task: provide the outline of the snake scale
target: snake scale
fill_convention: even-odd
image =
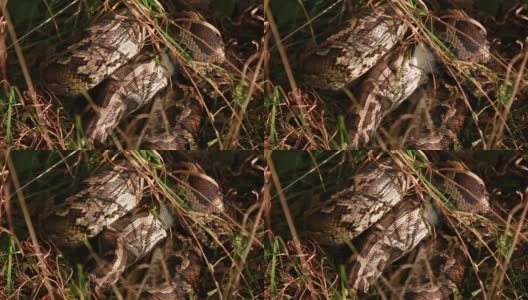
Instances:
[[[300,58],[303,80],[307,85],[321,90],[338,91],[349,87],[364,75],[356,105],[352,105],[346,115],[346,125],[348,126],[349,148],[359,149],[369,145],[385,117],[429,81],[429,75],[437,70],[439,60],[432,49],[420,42],[415,42],[409,34],[411,27],[415,35],[418,29],[414,19],[408,20],[401,16],[416,8],[402,7],[395,3],[387,4],[384,0],[376,5],[362,9],[348,21],[343,29],[331,35],[318,45],[303,53]],[[447,10],[445,15],[427,29],[442,46],[461,61],[468,63],[487,64],[491,58],[485,29],[482,25],[459,10]],[[410,141],[406,148],[427,149],[446,149],[452,145],[453,128],[449,128],[449,112],[438,125],[437,132],[426,130],[410,137]],[[429,13],[426,8],[423,13]]]
[[[354,176],[352,185],[337,191],[324,201],[318,201],[304,215],[307,236],[319,244],[334,247],[343,245],[363,235],[356,253],[348,263],[348,279],[352,292],[358,295],[366,293],[379,278],[389,265],[411,251],[431,236],[432,228],[438,225],[438,215],[443,211],[440,205],[430,205],[422,206],[419,198],[411,193],[415,180],[403,166],[395,163],[391,157],[385,156],[381,159],[372,161]],[[461,162],[454,160],[447,160],[433,163],[433,173],[431,181],[457,210],[467,213],[486,215],[490,210],[488,193],[482,179]],[[442,278],[419,278],[406,292],[405,299],[429,299],[428,296],[436,295],[434,299],[448,299],[460,286],[461,278],[460,274],[464,259],[458,255],[449,257],[439,257],[433,268],[445,270]],[[451,244],[456,249],[457,241],[448,243],[443,241],[454,238],[442,235],[438,237],[432,249],[442,249],[429,255],[436,257],[440,253],[459,250],[441,248]],[[425,288],[426,283],[431,283],[434,287]],[[450,260],[456,258],[457,262]]]
[[[81,183],[78,192],[61,201],[52,201],[40,221],[43,235],[59,247],[68,248],[76,248],[88,241],[97,238],[101,248],[96,266],[89,276],[97,295],[103,297],[106,290],[115,284],[126,269],[153,251],[150,262],[151,267],[143,278],[145,281],[141,293],[142,297],[149,299],[183,298],[195,288],[199,278],[202,258],[193,238],[182,231],[181,226],[176,220],[178,214],[170,203],[159,203],[153,205],[147,201],[148,191],[145,178],[138,165],[131,161],[121,159],[99,170]],[[214,226],[209,216],[226,214],[226,208],[218,182],[205,174],[199,164],[176,157],[174,162],[168,162],[175,170],[178,181],[172,187],[193,214],[196,222]],[[192,230],[193,234],[207,248],[210,244],[207,233],[200,233],[198,227],[183,230]]]
[[[180,59],[170,53],[161,52],[159,57],[146,46],[148,39],[147,28],[134,14],[126,10],[120,10],[106,17],[89,27],[81,33],[79,38],[57,53],[44,65],[42,79],[44,86],[58,96],[79,98],[85,92],[101,86],[101,90],[96,99],[97,106],[87,120],[86,135],[90,141],[96,145],[106,144],[121,120],[137,111],[151,102],[155,102],[151,118],[146,127],[147,134],[142,132],[139,144],[150,148],[182,150],[189,148],[195,139],[200,126],[202,109],[195,91],[181,94],[182,85],[177,82],[171,83],[171,78],[181,69],[179,65]],[[200,14],[192,12],[182,12],[177,29],[169,31],[172,37],[192,60],[201,63],[200,69],[206,69],[208,64],[223,64],[226,60],[221,34],[215,27],[205,21]],[[182,88],[192,89],[191,85]]]

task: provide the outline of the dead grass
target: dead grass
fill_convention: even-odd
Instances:
[[[98,254],[89,248],[81,247],[74,250],[64,249],[60,250],[41,237],[37,220],[39,215],[45,208],[45,199],[65,197],[75,192],[79,182],[98,168],[119,159],[129,159],[147,181],[150,201],[165,203],[175,208],[181,222],[172,229],[188,235],[199,250],[199,254],[203,261],[201,267],[202,271],[199,283],[195,288],[194,297],[215,299],[258,298],[262,293],[262,277],[256,270],[261,262],[261,226],[262,206],[255,195],[259,192],[262,175],[257,153],[249,152],[228,153],[198,152],[190,155],[202,162],[211,176],[218,178],[224,197],[230,209],[227,214],[218,219],[213,230],[208,223],[201,223],[198,215],[187,208],[178,192],[172,188],[177,180],[178,170],[173,170],[167,160],[176,153],[145,151],[130,151],[124,152],[110,151],[46,152],[10,151],[1,156],[10,164],[2,164],[2,200],[0,210],[0,298],[5,299],[33,298],[66,299],[94,299],[94,291],[88,280],[90,269],[90,257]],[[124,273],[108,296],[119,299],[132,299],[139,296],[141,289],[138,278],[150,268],[148,256]],[[196,238],[205,234],[211,242],[210,246],[202,245]],[[226,231],[218,233],[218,229],[223,227]]]
[[[486,27],[493,57],[491,63],[485,66],[466,63],[455,59],[449,50],[432,31],[428,22],[446,22],[437,16],[438,10],[430,3],[429,11],[425,11],[422,6],[405,1],[397,1],[390,4],[396,7],[398,16],[407,24],[414,39],[430,47],[440,61],[432,81],[437,90],[445,89],[450,91],[448,96],[437,93],[438,100],[447,103],[446,98],[459,103],[466,110],[462,128],[457,128],[459,141],[454,149],[525,149],[527,138],[524,128],[528,127],[525,103],[528,87],[528,74],[525,61],[528,57],[522,32],[526,25],[526,5],[519,1],[514,1],[503,7],[501,13],[491,2],[489,7],[482,6],[480,11],[472,8],[470,4],[463,8],[470,16],[478,19]],[[304,83],[297,57],[314,44],[320,43],[327,36],[333,33],[350,18],[356,8],[374,3],[374,1],[328,0],[313,0],[300,3],[288,3],[270,0],[270,7],[266,10],[273,39],[269,46],[272,58],[268,67],[273,86],[268,89],[265,99],[267,114],[265,144],[268,149],[345,149],[350,147],[347,135],[346,113],[352,105],[357,105],[362,78],[356,81],[349,90],[333,93],[316,90]],[[400,149],[405,140],[405,132],[424,128],[424,122],[418,105],[409,100],[395,112],[388,116],[378,131],[378,138],[367,147]],[[446,8],[442,1],[436,1],[441,7]]]
[[[420,151],[397,151],[389,153],[400,168],[412,178],[417,197],[422,203],[435,202],[445,219],[432,230],[433,237],[444,233],[453,236],[467,261],[463,284],[459,289],[459,299],[526,299],[528,291],[523,283],[527,278],[528,258],[525,253],[528,248],[528,226],[525,215],[528,210],[526,188],[527,157],[524,153],[511,151],[454,153],[483,178],[490,193],[492,213],[486,216],[476,216],[455,211],[430,180],[433,168]],[[270,168],[271,176],[280,181],[281,194],[276,193],[280,186],[270,183],[271,217],[270,234],[265,252],[267,281],[266,292],[269,298],[314,299],[349,299],[348,270],[345,266],[355,246],[360,247],[361,241],[342,247],[320,247],[304,236],[303,214],[320,195],[328,195],[347,185],[355,172],[377,156],[377,152],[349,151],[344,152],[313,151],[309,152],[274,152],[270,158],[276,166],[275,170]],[[421,246],[399,260],[385,271],[382,277],[362,299],[391,299],[401,297],[418,266],[419,254],[434,238],[429,237]],[[291,230],[292,226],[284,221],[289,218],[293,219],[295,231]],[[285,204],[279,205],[279,198],[284,198]],[[439,153],[428,153],[429,158]],[[439,266],[432,266],[434,271]]]
[[[0,135],[0,147],[20,149],[83,149],[96,147],[85,136],[86,117],[96,108],[97,96],[93,93],[80,99],[70,100],[56,97],[39,84],[40,66],[48,57],[46,53],[51,46],[69,41],[91,22],[119,7],[127,7],[143,25],[151,38],[147,47],[160,54],[165,49],[177,58],[181,71],[177,80],[184,78],[193,89],[204,112],[197,142],[191,145],[191,149],[256,149],[261,147],[263,129],[257,121],[263,91],[261,84],[261,69],[263,54],[259,46],[262,29],[261,12],[255,9],[258,1],[231,1],[231,11],[225,6],[225,10],[210,18],[212,23],[220,27],[230,60],[225,66],[215,66],[213,72],[204,72],[203,64],[194,62],[172,38],[167,29],[179,26],[171,15],[181,10],[181,5],[168,1],[145,1],[123,0],[110,1],[96,0],[78,0],[74,1],[55,1],[46,5],[42,3],[31,4],[12,2],[5,8],[5,18],[0,20],[4,34],[0,35],[6,51],[6,59],[1,61],[0,66],[3,76],[3,92],[0,96],[0,131],[7,133]],[[144,109],[125,120],[116,130],[110,147],[130,149],[138,148],[135,138],[149,116],[150,109],[148,105]],[[15,24],[8,17],[10,12],[16,14]],[[27,13],[21,17],[24,9]]]

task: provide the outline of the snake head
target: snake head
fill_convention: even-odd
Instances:
[[[214,64],[223,64],[226,60],[225,48],[220,31],[210,23],[206,22],[204,18],[200,14],[193,12],[182,12],[183,17],[176,20],[178,23],[178,30],[174,37],[176,41],[180,44],[193,60]]]
[[[434,24],[439,30],[439,36],[451,49],[458,58],[464,61],[486,64],[490,61],[491,57],[486,29],[477,20],[470,18],[463,10],[448,10],[447,14],[441,17],[441,24]]]
[[[466,165],[457,161],[447,161],[445,167],[443,167],[438,170],[442,178],[440,184],[444,192],[451,197],[451,199],[457,208],[462,211],[467,212],[486,214],[490,211],[489,199],[489,195],[484,182],[480,177],[468,169]]]

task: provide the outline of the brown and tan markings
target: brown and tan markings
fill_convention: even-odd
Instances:
[[[151,117],[147,139],[144,144],[149,147],[161,147],[158,149],[188,149],[196,137],[202,115],[200,103],[192,86],[183,87],[193,92],[181,94],[177,82],[171,83],[174,73],[180,71],[178,65],[181,58],[162,52],[159,57],[145,45],[148,39],[145,25],[133,14],[126,10],[118,10],[88,28],[81,34],[83,38],[72,44],[46,62],[43,71],[43,85],[58,96],[77,97],[97,86],[102,86],[93,112],[87,119],[86,136],[96,145],[106,145],[120,122],[125,118],[152,102],[154,115],[159,116],[160,107],[167,108],[163,119]],[[174,40],[182,46],[183,50],[193,60],[201,64],[199,68],[208,69],[213,64],[221,65],[227,63],[222,37],[218,29],[206,22],[199,13],[185,12],[175,21],[179,27],[172,32]],[[153,128],[165,128],[165,130],[149,130]],[[139,148],[142,139],[134,146]],[[139,138],[145,137],[143,132]]]
[[[417,28],[416,20],[404,17],[411,10],[415,9],[426,15],[433,14],[425,7],[406,7],[400,3],[383,1],[376,4],[368,5],[353,16],[343,29],[331,35],[319,44],[301,55],[299,70],[302,76],[302,82],[306,87],[333,92],[349,88],[353,91],[360,81],[358,97],[345,100],[352,102],[346,114],[345,124],[348,130],[348,148],[355,149],[370,147],[379,130],[380,125],[387,115],[395,110],[407,99],[417,91],[437,88],[439,84],[435,79],[434,85],[425,85],[439,69],[439,61],[446,58],[437,56],[453,55],[462,65],[484,66],[491,61],[490,47],[484,26],[461,10],[450,10],[435,12],[441,15],[434,21],[424,21],[431,35],[435,35],[436,43],[441,43],[446,55],[440,51],[435,51],[420,38],[415,40]],[[422,149],[450,149],[456,142],[457,129],[446,120],[435,123],[433,129],[416,131],[407,136],[408,144],[393,146],[399,147]],[[448,104],[449,111],[445,116],[467,114],[466,107]],[[437,103],[445,99],[435,99],[428,109],[433,115],[439,113],[434,110]]]
[[[214,231],[223,230],[227,231],[213,233],[225,236],[229,235],[229,226],[220,226],[227,211],[220,186],[215,180],[207,175],[199,165],[193,162],[178,159],[167,164],[175,168],[174,174],[179,178],[173,187],[185,205],[189,207],[195,218],[193,228],[185,228],[178,213],[170,203],[160,203],[154,206],[143,197],[148,195],[144,176],[135,164],[125,161],[120,161],[100,170],[83,182],[78,193],[58,203],[52,201],[40,219],[43,236],[58,246],[68,248],[77,248],[96,236],[102,249],[96,261],[96,267],[89,275],[89,281],[98,297],[104,297],[107,291],[118,282],[124,271],[154,251],[147,274],[131,285],[140,287],[138,292],[148,299],[178,299],[190,294],[196,287],[202,267],[202,247],[210,247],[214,245],[204,227],[214,226]],[[192,229],[192,236],[183,232]],[[196,238],[203,246],[196,246]]]
[[[365,295],[390,265],[426,241],[439,225],[442,208],[436,205],[422,205],[418,197],[412,194],[413,183],[417,182],[402,165],[393,163],[390,156],[371,162],[355,175],[353,182],[349,187],[332,193],[332,196],[321,203],[316,202],[304,217],[305,229],[308,238],[319,244],[334,247],[346,245],[356,238],[362,236],[356,254],[351,257],[346,264],[349,284],[352,292],[357,295]],[[456,209],[468,214],[486,215],[490,212],[489,197],[485,184],[482,179],[461,162],[448,160],[433,162],[434,169],[433,181],[440,191]],[[448,273],[442,278],[419,279],[408,292],[418,299],[425,299],[426,295],[437,294],[438,299],[448,299],[460,286],[461,278],[455,274]],[[438,259],[445,264],[432,266],[434,268],[459,270],[465,268],[457,263],[463,259],[454,262]],[[431,280],[435,290],[424,288],[426,280]],[[437,245],[447,238],[438,237]],[[457,243],[450,243],[454,248]]]

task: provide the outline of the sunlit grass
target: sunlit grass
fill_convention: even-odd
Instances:
[[[297,299],[304,296],[326,299],[351,299],[348,271],[346,267],[352,247],[361,245],[361,240],[345,247],[319,247],[304,236],[303,228],[305,220],[303,214],[321,194],[328,198],[334,192],[349,185],[356,169],[361,169],[379,153],[356,151],[334,152],[319,151],[286,153],[278,150],[273,156],[279,178],[301,241],[301,253],[293,247],[292,235],[285,223],[283,215],[287,214],[278,203],[276,192],[272,193],[272,214],[274,239],[267,242],[268,272],[273,279],[268,287],[269,292],[278,297]],[[523,220],[523,209],[527,208],[525,203],[519,202],[514,193],[508,191],[508,199],[491,196],[492,213],[486,216],[473,215],[457,211],[432,178],[437,163],[431,163],[431,152],[425,156],[421,151],[397,151],[389,154],[406,175],[411,177],[414,185],[412,194],[416,193],[423,205],[432,203],[441,210],[442,218],[432,231],[432,236],[444,231],[456,237],[461,248],[470,250],[465,255],[468,260],[464,285],[458,288],[462,298],[472,294],[476,297],[489,297],[496,294],[506,298],[521,299],[528,295],[528,291],[520,282],[527,277],[521,271],[528,263],[528,257],[521,251],[528,243],[527,237],[512,238],[516,234],[525,231],[528,225]],[[511,152],[480,152],[473,157],[480,156],[481,162],[469,167],[482,176],[489,191],[507,191],[512,185],[505,182],[520,183],[522,175],[516,174],[515,165],[511,162],[502,168],[503,173],[494,175],[494,162],[501,156],[516,156]],[[393,278],[404,280],[407,273],[400,271],[412,268],[413,259],[403,258],[392,265],[367,296],[377,299],[391,298],[391,289],[400,288]],[[514,185],[515,191],[522,193],[523,185]],[[517,208],[509,209],[511,201],[518,203]],[[300,258],[307,260],[307,267],[303,267]],[[498,175],[499,180],[488,179]],[[431,241],[431,237],[421,245]],[[517,153],[517,157],[521,157],[522,153]]]
[[[281,91],[281,98],[287,107],[275,116],[269,110],[268,125],[273,120],[274,127],[267,126],[266,143],[274,149],[342,149],[350,147],[346,137],[350,125],[339,118],[346,118],[348,109],[358,103],[354,96],[358,96],[362,78],[355,81],[350,89],[333,93],[316,90],[302,82],[302,66],[297,61],[299,56],[341,28],[357,8],[364,6],[364,1],[332,1],[316,0],[293,3],[271,0],[271,13],[275,19],[277,30],[272,34],[275,40],[280,39],[281,43],[274,42],[270,46],[272,57],[269,67],[275,89]],[[527,136],[522,131],[526,126],[528,111],[522,103],[528,93],[528,72],[522,58],[527,57],[523,51],[504,51],[504,44],[499,52],[497,44],[492,43],[492,62],[486,66],[458,60],[451,48],[440,38],[438,32],[432,25],[433,20],[438,23],[445,22],[432,7],[425,9],[420,1],[397,1],[392,4],[399,8],[398,16],[411,26],[407,36],[432,50],[439,61],[432,78],[433,83],[438,90],[448,88],[450,94],[436,100],[448,103],[444,98],[460,101],[466,108],[463,128],[455,128],[458,139],[451,147],[455,149],[525,149]],[[390,114],[380,128],[378,137],[368,148],[396,148],[403,143],[401,134],[409,125],[408,116],[418,115],[413,103],[408,101],[395,113]],[[511,40],[511,36],[501,36],[509,29],[504,26],[499,28],[489,21],[492,16],[479,19],[488,29],[488,41]],[[517,78],[518,84],[514,86],[512,78]],[[520,32],[521,28],[516,28],[511,32]],[[302,91],[294,91],[295,86]],[[479,15],[475,10],[470,12]],[[522,109],[511,109],[518,106]],[[524,39],[520,35],[517,40]],[[482,8],[487,11],[492,8]],[[292,78],[296,79],[292,85]]]
[[[205,71],[203,65],[192,61],[185,48],[178,44],[171,34],[178,25],[173,21],[175,12],[170,10],[172,6],[161,7],[159,1],[145,0],[123,0],[115,1],[112,6],[104,6],[97,0],[90,0],[77,11],[76,1],[70,2],[61,0],[50,3],[26,3],[11,1],[7,8],[15,17],[12,25],[18,34],[20,48],[26,59],[27,63],[23,65],[19,62],[10,39],[8,39],[8,77],[5,84],[9,86],[8,95],[2,95],[1,126],[6,127],[6,134],[0,137],[0,143],[13,148],[38,146],[43,149],[65,148],[74,149],[101,147],[93,144],[84,134],[82,128],[87,126],[84,116],[97,107],[97,97],[94,101],[57,99],[42,87],[39,82],[43,64],[52,54],[51,46],[61,46],[73,41],[83,29],[108,12],[109,8],[124,7],[135,10],[149,33],[150,40],[145,47],[159,53],[166,51],[178,59],[178,78],[192,77],[185,83],[194,85],[198,101],[205,110],[195,148],[216,149],[236,148],[251,149],[261,148],[263,125],[254,122],[260,109],[253,109],[253,103],[261,102],[261,70],[252,62],[247,62],[246,69],[257,75],[257,80],[253,81],[242,75],[246,57],[254,54],[251,49],[230,55],[233,60],[223,65],[213,66],[214,72]],[[126,143],[134,138],[136,127],[142,125],[141,112],[146,114],[150,111],[148,104],[143,110],[127,118],[115,132],[115,144],[108,142],[107,148],[132,147]],[[29,98],[27,77],[23,78],[20,69],[27,69],[36,88],[36,96]],[[230,31],[224,32],[224,41],[236,41],[238,31],[231,29],[236,25],[231,25]],[[230,7],[234,12],[234,5],[241,5],[240,1],[222,0],[231,2]],[[215,91],[216,96],[212,97],[202,89]],[[237,41],[242,46],[252,41]],[[255,35],[253,39],[258,42],[262,37]],[[22,95],[22,99],[15,100],[14,95]],[[210,20],[218,25],[220,18]],[[126,125],[139,123],[131,127]]]
[[[155,205],[152,212],[155,216],[160,212],[155,204],[160,202],[176,211],[177,221],[172,230],[185,234],[196,243],[200,243],[196,236],[208,237],[207,245],[196,246],[196,250],[203,259],[201,280],[192,293],[201,297],[206,294],[216,298],[226,294],[224,283],[231,280],[231,292],[246,298],[257,298],[262,293],[261,274],[255,272],[262,257],[254,251],[258,249],[259,220],[253,220],[254,215],[248,213],[245,224],[240,224],[238,220],[228,214],[205,220],[200,214],[189,210],[189,206],[178,185],[178,169],[174,169],[173,155],[184,155],[184,153],[160,152],[143,150],[122,152],[106,151],[47,152],[39,151],[19,151],[10,153],[16,169],[21,183],[21,190],[27,199],[28,207],[38,234],[38,246],[43,255],[39,259],[31,245],[27,243],[28,236],[16,196],[7,200],[12,204],[6,213],[6,202],[2,200],[1,219],[12,218],[15,222],[15,230],[6,234],[8,226],[2,222],[0,229],[4,234],[0,236],[0,261],[5,268],[0,269],[0,295],[20,296],[39,295],[43,296],[52,294],[56,297],[70,299],[93,299],[93,284],[90,280],[89,258],[101,255],[92,239],[86,242],[86,246],[75,249],[56,249],[40,234],[38,221],[50,201],[72,195],[81,180],[89,177],[109,164],[125,159],[131,162],[131,167],[147,179],[144,201]],[[238,184],[223,186],[222,192],[232,191],[241,195],[251,195],[251,190],[259,190],[262,178],[246,175],[243,180],[237,179]],[[126,271],[118,284],[107,293],[114,295],[130,295],[139,288],[132,284],[137,272],[133,266]],[[232,160],[239,156],[251,158],[251,153],[222,153],[218,155],[202,152],[201,159],[213,161],[218,168],[229,171],[229,166],[221,162]],[[50,280],[50,288],[43,286],[40,278],[44,274]],[[254,205],[251,198],[245,197],[242,203],[248,206]],[[144,270],[149,264],[148,256],[146,260],[137,264]],[[236,214],[245,215],[242,207]],[[206,165],[210,172],[215,169],[210,165]],[[249,233],[253,226],[257,226],[254,233]],[[220,229],[230,229],[225,232],[216,232]],[[1,191],[8,181],[3,181]],[[212,228],[210,220],[215,220]]]

